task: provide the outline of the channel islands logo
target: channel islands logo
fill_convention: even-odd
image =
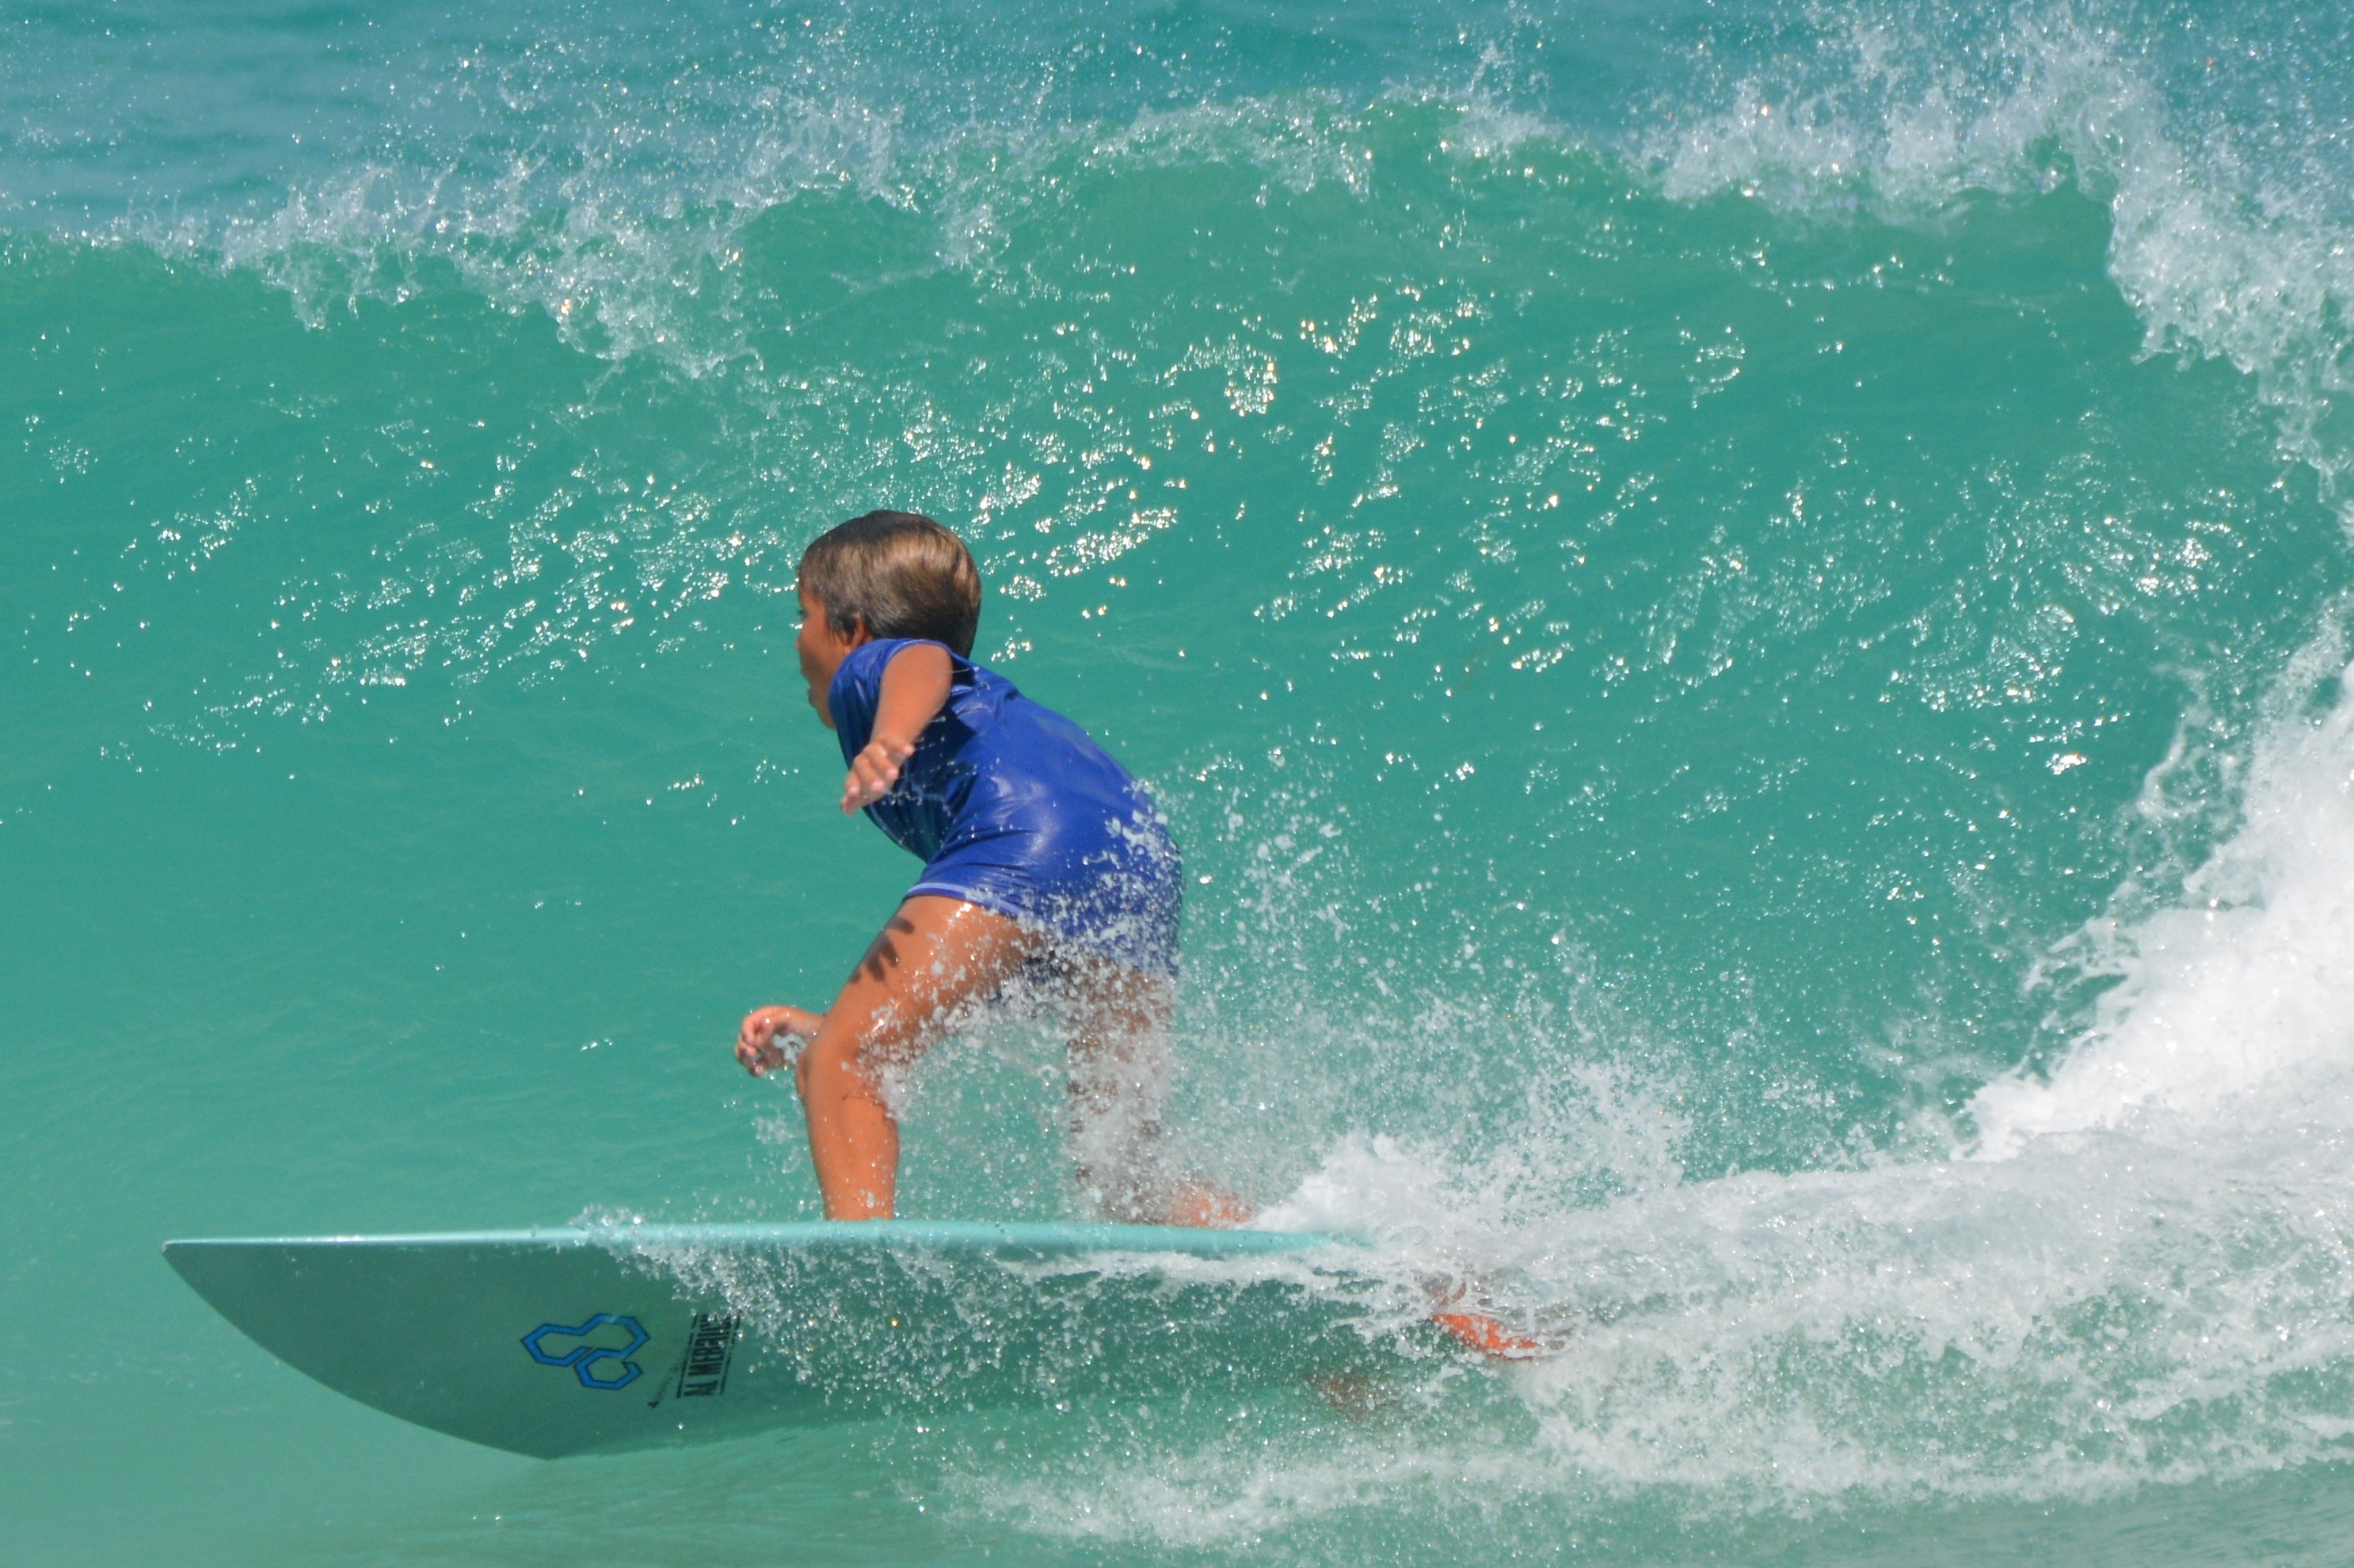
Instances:
[[[582,1387],[613,1392],[626,1387],[640,1376],[642,1369],[629,1358],[645,1347],[651,1337],[633,1317],[599,1312],[577,1327],[545,1322],[522,1338],[522,1343],[535,1362],[547,1366],[571,1369]],[[626,1343],[611,1343],[626,1335]],[[589,1342],[592,1335],[604,1342]]]

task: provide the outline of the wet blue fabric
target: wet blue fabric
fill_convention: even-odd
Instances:
[[[1173,973],[1182,867],[1163,818],[1145,789],[1070,719],[1023,695],[1006,678],[950,652],[952,676],[949,701],[926,728],[892,793],[865,812],[891,839],[927,863],[910,893],[948,895],[1044,927],[1081,947],[1152,970]],[[851,652],[832,681],[828,697],[846,764],[870,741],[885,668],[910,640],[879,638]]]

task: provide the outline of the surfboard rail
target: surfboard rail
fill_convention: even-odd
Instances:
[[[1360,1242],[1322,1234],[1059,1222],[897,1220],[679,1224],[647,1223],[418,1233],[175,1239],[161,1244],[168,1259],[179,1249],[216,1246],[445,1245],[669,1245],[729,1247],[810,1247],[978,1249],[997,1248],[1052,1256],[1128,1252],[1210,1256],[1279,1254]]]

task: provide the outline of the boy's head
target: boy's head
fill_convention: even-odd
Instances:
[[[822,613],[830,630],[839,637],[854,637],[862,625],[871,637],[928,639],[944,643],[959,654],[969,658],[975,640],[981,594],[980,575],[970,551],[956,535],[928,516],[898,511],[875,511],[841,524],[815,539],[803,553],[799,570],[801,592]]]

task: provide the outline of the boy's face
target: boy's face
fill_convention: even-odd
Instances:
[[[797,589],[801,621],[796,638],[796,649],[811,706],[828,728],[836,727],[827,695],[831,682],[844,658],[858,645],[871,640],[863,623],[847,636],[834,632],[823,610],[804,588]]]

